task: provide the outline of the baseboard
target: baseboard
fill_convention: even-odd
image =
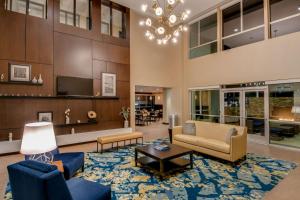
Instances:
[[[132,128],[121,128],[119,129],[114,129],[99,131],[88,132],[73,134],[64,135],[60,135],[56,137],[58,147],[59,146],[64,146],[69,145],[78,144],[96,141],[97,137],[102,136],[109,135],[122,134],[130,132],[132,132]],[[16,140],[11,142],[7,141],[4,141],[0,142],[0,155],[5,155],[14,153],[18,153],[20,150],[21,144],[21,140]]]

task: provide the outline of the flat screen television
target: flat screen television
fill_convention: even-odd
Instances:
[[[58,76],[57,79],[57,95],[60,96],[93,96],[93,79],[89,79],[83,78],[74,77]]]

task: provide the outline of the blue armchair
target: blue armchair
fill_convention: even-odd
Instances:
[[[56,161],[61,160],[63,164],[64,170],[64,176],[66,180],[68,180],[73,177],[78,170],[81,169],[84,171],[84,154],[83,152],[79,152],[61,153],[59,152],[58,148],[54,150],[48,153],[48,154],[51,153],[53,156],[53,160]],[[25,155],[25,160],[29,160],[29,156]]]
[[[77,178],[73,178],[67,181],[63,178],[62,174],[58,171],[56,166],[51,165],[35,161],[27,160],[8,166],[9,179],[12,192],[12,196],[14,200],[83,200],[111,200],[111,190],[109,186],[104,186],[97,183],[92,182]]]
[[[57,149],[53,151],[54,157],[54,161],[60,160],[63,162],[64,172],[64,176],[66,180],[72,178],[79,169],[83,169],[81,170],[84,171],[84,153],[82,152],[77,152],[63,153],[59,153],[58,147]]]

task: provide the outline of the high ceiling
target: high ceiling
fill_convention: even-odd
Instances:
[[[211,8],[224,1],[225,0],[185,0],[185,8],[191,10],[191,19],[210,8]],[[142,4],[151,2],[151,0],[112,0],[115,2],[125,6],[138,12],[140,12],[141,6]],[[162,1],[164,0],[160,0],[158,1]]]

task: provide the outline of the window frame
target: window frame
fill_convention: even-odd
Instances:
[[[101,0],[101,6],[102,8],[102,4],[103,5],[108,7],[110,11],[110,17],[109,32],[108,34],[102,33],[102,12],[101,15],[101,27],[100,25],[101,30],[100,30],[102,35],[106,35],[112,37],[122,39],[127,39],[127,25],[126,21],[127,15],[127,11],[126,7],[122,6],[111,1],[105,0]],[[117,37],[113,36],[113,17],[112,12],[113,14],[113,9],[120,11],[122,14],[122,30],[124,30],[124,38],[120,37]]]
[[[236,1],[232,1],[232,2],[221,7],[222,15],[222,30],[221,39],[223,44],[223,40],[239,35],[252,31],[262,28],[265,28],[265,20],[262,25],[259,25],[245,30],[244,27],[244,10],[243,3],[244,5],[244,0],[234,0]],[[235,5],[237,4],[240,3],[240,25],[241,29],[240,32],[234,33],[230,35],[224,37],[223,35],[224,33],[223,13],[223,9],[224,11],[225,9]],[[264,17],[264,12],[265,12],[263,7],[263,19]],[[264,6],[265,0],[262,0]],[[224,51],[226,50],[221,50]]]
[[[63,11],[59,5],[59,15],[60,15],[62,11],[65,15],[65,22],[67,21],[67,14],[72,14],[73,16],[73,24],[71,25],[66,23],[61,23],[59,18],[59,23],[66,25],[75,27],[80,28],[86,30],[91,30],[92,28],[92,0],[88,0],[89,11],[89,15],[87,19],[88,19],[87,28],[84,28],[80,27],[80,24],[77,24],[77,18],[79,15],[78,22],[80,21],[80,15],[76,13],[77,8],[76,10],[77,1],[75,0],[73,0],[73,5],[74,5],[72,13],[68,11],[64,10]]]
[[[197,23],[198,28],[197,26],[198,35],[197,40],[198,38],[198,44],[196,46],[192,47],[191,47],[189,42],[189,51],[193,50],[194,49],[202,47],[213,43],[218,42],[218,35],[216,39],[216,40],[204,43],[205,44],[200,44],[201,34],[201,26],[199,26],[201,20],[202,20],[216,14],[217,16],[217,24],[216,29],[217,27],[217,33],[218,31],[218,14],[217,9],[214,9],[214,10],[204,15],[199,18],[197,18],[197,19],[190,22],[189,25],[190,26],[196,23]],[[190,43],[190,33],[189,36],[189,40],[188,40]]]
[[[24,14],[32,17],[35,17],[43,19],[47,19],[48,17],[48,0],[45,0],[45,12],[43,17],[39,17],[28,14],[30,13],[29,11],[30,7],[30,3],[32,3],[36,5],[42,5],[44,4],[40,4],[35,2],[30,2],[30,0],[23,0],[25,3],[25,13],[23,13],[17,12],[12,10],[12,1],[14,0],[5,0],[4,3],[4,8],[6,11],[15,12],[20,14]],[[9,9],[8,10],[8,5],[10,5]],[[10,2],[10,4],[7,3]],[[44,7],[43,8],[44,10]]]
[[[268,18],[269,22],[269,28],[271,31],[272,25],[273,25],[277,23],[283,22],[288,20],[296,18],[300,16],[300,11],[296,14],[288,15],[290,16],[285,17],[272,21],[271,10],[271,1],[268,0],[268,4],[269,20]],[[271,32],[270,34],[270,38],[275,38],[277,37],[272,37]],[[285,33],[284,35],[286,35]]]
[[[219,95],[221,94],[221,88],[218,86],[212,86],[210,87],[206,87],[194,88],[190,88],[189,91],[189,97],[190,101],[189,112],[190,119],[192,120],[198,116],[210,117],[215,118],[219,118],[219,123],[221,118],[220,110],[220,106],[219,108],[219,115],[207,114],[203,114],[202,105],[202,92],[218,91],[219,93]],[[194,104],[193,103],[194,98],[193,94],[196,92],[199,92],[199,106],[200,104],[199,112],[201,113],[197,114],[192,111],[196,111],[197,110],[193,109]],[[220,95],[219,97],[219,106],[220,104]]]

